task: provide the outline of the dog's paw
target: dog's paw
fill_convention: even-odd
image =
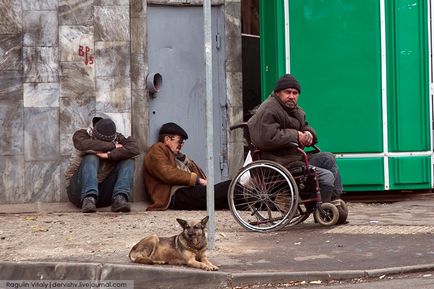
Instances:
[[[211,264],[209,265],[203,265],[201,269],[208,271],[218,271],[219,269],[218,267]]]
[[[164,261],[153,261],[153,264],[159,265],[163,265],[167,263]]]

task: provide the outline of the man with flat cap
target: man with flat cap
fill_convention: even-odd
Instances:
[[[182,210],[206,210],[206,188],[207,182],[206,177],[202,170],[196,163],[181,152],[182,147],[188,136],[185,130],[175,123],[170,122],[165,124],[160,128],[159,133],[158,142],[153,145],[146,154],[144,159],[145,189],[151,201],[151,205],[146,210],[165,210],[169,209]],[[214,186],[215,204],[216,209],[228,209],[227,192],[231,181],[220,182]]]
[[[291,143],[296,143],[302,148],[313,145],[317,143],[317,136],[314,129],[308,125],[303,109],[299,107],[297,103],[301,91],[301,87],[295,76],[286,74],[277,80],[274,90],[268,98],[260,106],[255,114],[249,119],[248,124],[249,131],[252,143],[261,151],[261,159],[271,160],[281,164],[288,168],[295,162],[303,160],[301,156],[291,145]],[[341,179],[334,155],[327,152],[320,152],[311,155],[309,161],[310,165],[317,167],[317,173],[323,202],[328,202],[338,198],[342,193],[342,188]]]
[[[67,193],[70,201],[78,207],[81,208],[83,213],[95,213],[97,207],[111,206],[112,212],[130,212],[130,206],[128,202],[130,198],[132,187],[135,167],[133,158],[139,154],[138,146],[135,140],[131,137],[126,137],[116,131],[116,125],[111,119],[102,114],[92,119],[92,124],[86,129],[80,129],[75,132],[72,138],[75,150],[71,157],[69,166],[65,173],[66,187]]]

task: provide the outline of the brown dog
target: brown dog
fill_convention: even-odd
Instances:
[[[205,228],[208,221],[208,216],[197,223],[180,219],[176,219],[183,229],[181,234],[170,237],[163,237],[159,238],[156,234],[151,235],[143,239],[132,248],[129,254],[130,260],[137,263],[148,264],[159,264],[182,265],[186,265],[190,267],[211,271],[217,271],[218,267],[210,263],[206,256],[207,242],[205,232]]]

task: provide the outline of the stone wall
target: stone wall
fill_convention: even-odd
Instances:
[[[0,0],[0,76],[0,124],[2,131],[0,142],[0,203],[53,202],[67,201],[63,180],[63,175],[72,148],[71,137],[75,130],[88,126],[92,115],[97,112],[105,112],[114,119],[121,133],[134,136],[145,151],[148,122],[148,108],[145,80],[147,71],[146,48],[146,0]],[[239,101],[241,86],[241,47],[239,15],[240,0],[226,0],[228,38],[232,37],[226,49],[228,57],[226,64],[230,122],[242,120],[242,105]],[[137,160],[134,200],[143,200],[142,157]],[[231,136],[230,150],[235,156],[243,148],[239,137]],[[234,159],[235,166],[239,166],[240,160]],[[179,4],[184,1],[171,1]]]

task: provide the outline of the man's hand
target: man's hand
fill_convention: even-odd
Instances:
[[[207,180],[202,178],[199,178],[199,184],[203,186],[206,186],[207,184]]]
[[[109,158],[108,153],[104,152],[100,152],[96,153],[97,156],[102,159],[107,159]]]
[[[109,157],[109,152],[99,152],[95,154],[97,155],[97,156],[102,159],[108,159]],[[116,150],[118,148],[120,148],[125,147],[121,144],[117,143],[115,143]]]
[[[308,131],[304,131],[304,132],[299,131],[298,133],[299,143],[303,146],[308,146],[312,145],[313,138],[312,134]]]

